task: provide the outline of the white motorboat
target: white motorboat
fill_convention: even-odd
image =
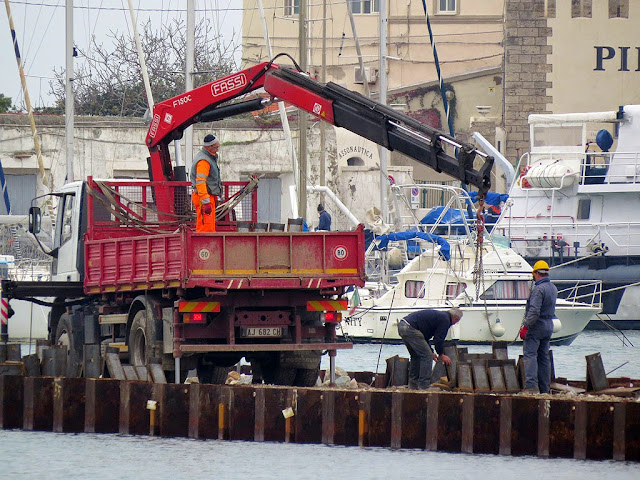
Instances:
[[[396,275],[398,282],[379,298],[371,298],[359,292],[360,303],[345,316],[338,331],[350,340],[358,342],[374,341],[397,343],[401,341],[397,331],[397,322],[411,312],[424,309],[446,310],[454,306],[460,307],[464,314],[462,320],[450,329],[448,338],[460,343],[483,344],[498,341],[519,341],[518,333],[522,323],[525,306],[532,282],[532,267],[512,249],[488,243],[483,244],[481,257],[477,259],[475,254],[476,248],[467,238],[462,238],[451,243],[451,255],[448,261],[440,254],[441,248],[437,246],[426,247],[421,255],[415,257]],[[557,321],[552,338],[552,345],[570,344],[583,330],[589,321],[599,310],[598,300],[599,284],[594,282],[577,286],[567,299],[558,299],[556,310]],[[588,298],[589,302],[570,300],[578,295],[583,299]]]
[[[508,239],[495,237],[492,242],[485,233],[479,245],[474,213],[468,214],[466,208],[472,209],[468,193],[454,186],[408,186],[414,194],[417,188],[434,189],[440,192],[439,197],[448,199],[444,210],[439,210],[435,221],[418,221],[423,212],[409,209],[413,221],[404,220],[401,224],[414,230],[379,236],[367,251],[369,258],[375,258],[383,273],[378,276],[378,282],[369,282],[370,289],[359,289],[351,298],[351,308],[340,325],[338,333],[354,341],[379,341],[397,343],[401,341],[397,332],[397,322],[411,312],[428,308],[444,310],[456,305],[464,311],[463,319],[449,330],[449,338],[462,343],[480,344],[498,341],[517,341],[532,283],[532,268],[523,257],[508,246]],[[558,320],[552,339],[553,344],[570,344],[583,330],[592,317],[600,311],[600,282],[573,282],[557,302],[556,313]],[[406,262],[403,268],[390,279],[388,267],[387,243],[394,240],[395,249]],[[399,186],[395,191],[402,192],[407,186]],[[403,242],[412,242],[411,248],[403,246]],[[401,200],[407,198],[401,194],[395,196]],[[376,285],[384,285],[383,289],[375,289]],[[425,219],[434,217],[428,214]]]
[[[520,160],[520,177],[509,190],[511,207],[503,209],[503,215],[494,231],[510,238],[512,248],[532,264],[538,260],[546,260],[552,268],[550,275],[556,286],[567,280],[596,280],[602,282],[602,311],[586,328],[640,328],[640,222],[634,215],[640,208],[640,105],[627,105],[617,111],[565,114],[538,114],[529,116],[531,148]]]

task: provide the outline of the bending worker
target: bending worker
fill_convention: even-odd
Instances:
[[[451,365],[451,359],[444,352],[444,341],[450,327],[458,322],[464,314],[459,308],[455,307],[445,311],[431,310],[427,309],[413,312],[398,322],[398,332],[406,346],[411,357],[409,371],[409,389],[426,389],[431,385],[432,361],[441,361],[446,365]],[[436,353],[431,349],[428,342],[432,337]]]
[[[222,185],[218,163],[218,157],[217,153],[220,146],[220,142],[216,136],[208,133],[204,138],[203,147],[198,153],[193,161],[190,176],[192,184],[192,200],[196,210],[197,215],[196,232],[215,232],[215,214],[218,197],[222,195]]]
[[[535,281],[526,305],[524,323],[519,335],[523,341],[523,349],[525,376],[525,391],[550,393],[550,362],[549,353],[550,341],[553,330],[553,319],[555,315],[555,310],[557,294],[557,288],[549,280],[549,265],[544,261],[540,260],[535,263],[532,274]]]

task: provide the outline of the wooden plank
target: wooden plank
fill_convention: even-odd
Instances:
[[[580,388],[562,384],[553,381],[550,385],[551,390],[563,393],[574,394],[578,394],[583,393],[587,390]]]

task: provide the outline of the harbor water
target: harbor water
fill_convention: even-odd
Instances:
[[[440,453],[420,450],[399,450],[334,446],[182,439],[101,434],[66,434],[12,430],[0,430],[0,479],[73,479],[98,478],[102,480],[129,478],[144,479],[269,479],[273,478],[294,479],[422,479],[431,477],[463,479],[493,478],[510,479],[578,479],[582,480],[610,478],[621,480],[640,478],[640,464],[627,462],[596,461]],[[625,331],[623,337],[620,333],[591,331],[582,333],[571,346],[553,347],[556,375],[576,379],[585,379],[585,355],[601,352],[607,373],[619,366],[610,376],[640,378],[640,331]],[[384,372],[386,365],[385,359],[396,355],[407,356],[406,347],[399,345],[355,345],[352,351],[338,351],[336,366],[351,371],[366,370]],[[509,348],[510,359],[522,352],[520,346],[513,346]],[[489,351],[489,347],[476,346],[468,349],[477,353]],[[323,357],[323,368],[328,368],[328,359]]]

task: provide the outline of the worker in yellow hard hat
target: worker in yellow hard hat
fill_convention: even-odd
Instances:
[[[525,390],[537,393],[550,393],[550,364],[549,351],[550,341],[553,330],[553,321],[558,290],[551,282],[549,278],[549,265],[544,260],[539,260],[534,265],[532,273],[535,282],[526,305],[524,322],[520,332],[520,337],[523,341],[523,347],[525,378]]]

